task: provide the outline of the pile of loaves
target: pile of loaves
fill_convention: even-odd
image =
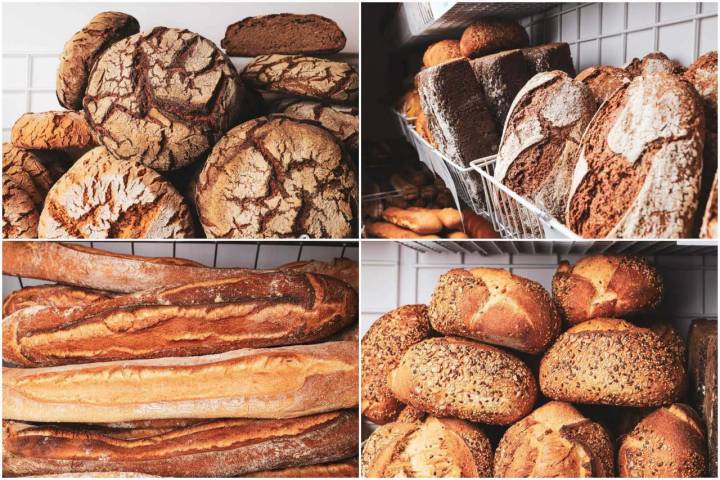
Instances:
[[[338,259],[334,263],[298,262],[271,270],[209,268],[190,260],[119,255],[81,246],[39,242],[11,242],[4,244],[3,273],[63,283],[20,289],[10,294],[3,303],[3,362],[14,367],[3,367],[3,476],[117,476],[222,477],[243,475],[291,477],[357,477],[358,420],[357,263]]]
[[[104,12],[97,15],[65,44],[57,76],[57,99],[67,110],[25,114],[14,123],[10,143],[3,144],[3,238],[180,238],[206,236],[212,238],[317,237],[349,238],[353,233],[357,207],[356,169],[351,156],[358,150],[358,74],[348,63],[308,55],[336,53],[345,47],[346,37],[335,22],[320,16],[284,14],[248,18],[229,26],[222,42],[225,53],[209,40],[188,30],[160,27],[142,33],[137,19],[123,13]],[[255,56],[239,75],[228,56]]]
[[[596,255],[584,257],[575,266],[562,262],[553,279],[551,296],[540,284],[497,268],[454,269],[441,276],[429,305],[405,305],[378,318],[362,339],[361,409],[365,419],[380,425],[365,442],[361,456],[361,471],[369,477],[630,477],[717,476],[717,320],[697,320],[691,329],[689,364],[683,340],[668,324],[645,319],[662,301],[663,285],[661,276],[644,258],[627,255]],[[679,402],[687,397],[694,407]]]
[[[686,69],[658,51],[632,61],[623,68],[604,66],[590,67],[576,76],[568,44],[558,43],[530,47],[526,30],[512,20],[483,19],[468,26],[459,40],[444,40],[428,46],[423,58],[424,67],[416,76],[417,89],[404,95],[400,108],[407,117],[415,117],[415,129],[448,158],[466,167],[474,159],[497,154],[493,175],[495,179],[555,217],[575,233],[585,238],[717,238],[717,52],[704,54]],[[482,184],[472,173],[463,180],[471,195],[480,195]]]

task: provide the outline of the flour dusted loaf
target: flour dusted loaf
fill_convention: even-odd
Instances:
[[[73,166],[49,191],[40,217],[38,231],[40,238],[177,238],[192,237],[194,233],[193,221],[185,201],[173,186],[154,171],[136,162],[117,160],[103,147],[97,147],[84,155]]]
[[[296,101],[288,104],[282,111],[283,114],[295,119],[315,121],[325,128],[333,133],[345,146],[350,151],[356,151],[358,147],[359,125],[359,112],[357,108],[349,106],[337,105],[326,105],[322,103],[314,101]]]
[[[460,51],[464,57],[474,58],[504,50],[516,48],[525,47],[529,45],[529,38],[527,33],[523,27],[515,21],[507,19],[485,18],[474,22],[465,29],[460,40]]]
[[[575,79],[582,82],[588,86],[596,100],[598,107],[614,93],[619,88],[630,81],[631,77],[627,71],[621,68],[604,65],[587,68],[578,74]]]
[[[450,39],[446,39],[434,43],[428,46],[423,55],[422,61],[424,67],[431,67],[452,59],[464,57],[460,50],[460,45],[458,40]]]
[[[2,181],[3,185],[2,197],[3,211],[2,225],[3,233],[3,238],[37,238],[39,215],[32,198],[27,192],[16,184],[10,176],[3,175]]]
[[[16,147],[28,149],[48,150],[55,149],[84,149],[91,147],[94,143],[89,125],[80,113],[67,111],[50,111],[39,113],[25,113],[13,124],[11,135],[11,143]]]
[[[245,238],[296,237],[306,234],[314,238],[341,238],[350,236],[355,215],[353,202],[357,195],[356,179],[340,142],[327,130],[311,122],[271,115],[246,122],[234,128],[215,145],[200,174],[196,188],[196,198],[200,221],[208,238]]]
[[[518,194],[526,197],[556,218],[563,218],[580,147],[582,136],[596,109],[596,102],[590,89],[581,82],[574,80],[562,71],[552,71],[537,74],[520,90],[511,105],[497,157],[494,175],[497,180]]]
[[[641,59],[634,58],[625,66],[625,70],[633,77],[657,73],[665,73],[681,75],[685,72],[685,68],[677,62],[671,59],[661,52],[650,52]]]
[[[432,327],[439,332],[448,335],[458,335],[534,354],[544,351],[559,334],[561,324],[559,312],[549,295],[539,283],[515,275],[503,269],[483,268],[468,269],[453,269],[441,276],[434,290],[429,308],[429,316]]]
[[[690,236],[699,195],[703,147],[705,132],[702,102],[691,84],[680,76],[664,73],[636,76],[630,83],[621,87],[602,105],[585,132],[568,202],[566,224],[572,231],[586,238],[686,238]]]
[[[57,73],[56,92],[59,103],[64,107],[71,110],[81,110],[90,72],[99,55],[114,43],[124,38],[139,32],[139,22],[133,17],[123,13],[110,11],[98,13],[79,31],[70,38],[63,48]]]
[[[580,403],[640,407],[657,406],[676,401],[683,392],[686,380],[686,372],[682,360],[678,357],[676,348],[652,330],[635,326],[623,320],[599,318],[576,325],[563,333],[546,353],[541,362],[539,377],[540,387],[544,395],[552,399]]]
[[[494,477],[612,477],[614,473],[614,451],[611,438],[603,426],[585,417],[569,403],[552,401],[542,406],[523,419],[511,426],[502,437],[495,454]]]
[[[265,54],[325,54],[338,52],[344,48],[346,43],[346,37],[335,21],[322,16],[311,14],[297,14],[283,13],[277,14],[249,17],[228,26],[224,37],[221,42],[221,46],[225,49],[228,55],[252,57]]]
[[[230,59],[210,41],[192,31],[158,27],[150,31],[136,34],[119,41],[103,52],[92,69],[83,103],[85,114],[97,140],[117,159],[134,160],[160,171],[174,170],[192,163],[207,153],[215,142],[238,121],[245,90]]]
[[[285,94],[315,98],[332,102],[347,103],[356,101],[358,97],[359,85],[359,78],[357,73],[348,63],[300,55],[287,55],[274,54],[258,56],[246,66],[242,73],[242,77],[252,85],[261,90]]]
[[[395,422],[380,427],[369,437],[364,446],[361,461],[363,476],[371,478],[403,477],[412,478],[465,477],[492,477],[493,452],[490,442],[482,430],[468,422],[456,419],[429,417],[425,420],[409,423]]]
[[[526,60],[531,76],[541,72],[545,72],[555,70],[560,70],[565,72],[571,77],[575,77],[575,70],[568,43],[552,43],[520,49]]]
[[[3,151],[2,174],[11,178],[16,186],[26,192],[31,199],[36,209],[41,210],[43,205],[46,194],[56,180],[55,174],[46,166],[40,156],[31,150],[27,150],[15,147],[9,143],[3,143]]]

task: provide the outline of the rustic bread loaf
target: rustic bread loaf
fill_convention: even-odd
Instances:
[[[402,408],[401,404],[391,393],[387,383],[388,374],[398,365],[404,352],[413,345],[427,338],[430,332],[426,305],[406,305],[386,313],[374,322],[361,340],[362,358],[362,383],[361,406],[362,414],[374,423],[383,424],[395,419]]]
[[[706,459],[705,436],[701,420],[689,406],[682,404],[674,404],[667,407],[659,408],[639,422],[635,428],[621,440],[618,453],[618,468],[620,476],[645,478],[654,477],[703,477],[706,472]]]
[[[401,239],[405,238],[420,239],[439,239],[440,237],[436,235],[420,235],[408,229],[400,227],[392,223],[386,222],[367,222],[364,224],[366,236],[389,239]]]
[[[500,237],[493,227],[492,223],[468,209],[464,209],[462,213],[465,230],[469,238],[478,239],[483,239],[498,238]]]
[[[252,17],[248,17],[227,27],[221,46],[225,49],[228,55],[251,57],[267,54],[324,54],[340,52],[346,45],[346,37],[335,21],[322,16],[311,14],[298,14],[282,13]]]
[[[330,262],[324,262],[315,260],[291,262],[276,268],[279,270],[290,270],[298,272],[302,272],[320,274],[330,276],[343,281],[352,287],[357,292],[359,288],[359,267],[358,262],[345,258],[335,258]]]
[[[317,122],[322,126],[334,134],[345,146],[350,151],[356,151],[358,147],[359,123],[359,110],[354,107],[338,105],[325,105],[319,102],[311,101],[299,101],[288,104],[282,111],[283,114],[292,118],[303,120],[309,120]]]
[[[433,43],[427,47],[423,55],[422,61],[424,67],[429,67],[437,65],[449,60],[463,57],[460,48],[460,44],[458,40],[450,39],[446,39]]]
[[[117,160],[103,147],[97,147],[81,157],[49,191],[39,221],[38,233],[41,238],[175,238],[193,237],[194,233],[193,221],[188,207],[180,193],[156,172],[136,162]]]
[[[3,185],[2,195],[3,213],[2,220],[3,238],[37,238],[39,215],[32,198],[26,191],[18,186],[10,176],[3,175],[2,181]]]
[[[359,473],[358,462],[357,458],[353,458],[335,462],[283,468],[275,470],[267,470],[256,472],[246,475],[247,477],[264,478],[341,478],[345,477],[350,478],[359,478]]]
[[[566,261],[561,261],[552,281],[552,292],[565,320],[571,324],[577,324],[597,317],[624,318],[628,315],[651,312],[660,304],[663,296],[663,281],[658,271],[643,257],[632,255],[599,254],[587,256],[581,259],[573,267]]]
[[[612,477],[614,473],[614,448],[610,437],[602,425],[586,418],[569,403],[552,401],[542,406],[523,419],[511,426],[504,434],[495,453],[494,477]]]
[[[361,462],[363,476],[371,478],[386,477],[428,478],[443,477],[488,477],[492,475],[493,454],[490,442],[482,430],[468,422],[456,419],[429,417],[425,420],[411,423],[394,422],[380,427],[367,440],[363,449]]]
[[[604,65],[586,68],[575,77],[575,80],[580,81],[589,87],[594,97],[598,107],[605,101],[610,98],[615,91],[630,81],[631,76],[625,69]]]
[[[464,57],[474,58],[504,50],[529,46],[529,38],[527,33],[523,27],[513,20],[505,19],[485,18],[474,22],[467,27],[465,29],[460,40],[460,51]]]
[[[644,75],[659,73],[665,73],[677,75],[681,75],[685,73],[685,68],[677,62],[668,58],[663,52],[650,52],[641,59],[634,58],[625,66],[625,70],[633,77]]]
[[[718,225],[717,221],[718,213],[718,185],[717,170],[713,179],[711,191],[705,206],[702,225],[700,231],[700,238],[718,238]]]
[[[382,215],[385,220],[400,227],[408,229],[420,235],[433,234],[440,232],[444,227],[438,216],[431,212],[420,210],[401,209],[399,208],[391,207],[385,209]]]
[[[599,318],[574,326],[561,335],[555,343],[546,353],[541,361],[539,377],[540,387],[544,395],[552,399],[580,403],[641,407],[662,405],[677,400],[684,390],[686,375],[684,364],[679,360],[675,348],[651,330],[635,326],[623,320]]]
[[[3,151],[2,170],[3,176],[9,176],[16,185],[30,196],[36,209],[41,210],[43,205],[46,194],[53,184],[57,179],[52,171],[46,167],[40,156],[31,151],[15,147],[9,143],[3,143]]]
[[[11,135],[11,143],[16,147],[28,149],[48,150],[53,149],[83,149],[91,147],[94,143],[89,125],[80,113],[66,111],[50,111],[39,113],[25,113],[13,124]]]
[[[139,22],[133,17],[123,13],[110,11],[98,13],[81,30],[77,32],[66,42],[60,57],[60,61],[57,74],[56,92],[59,103],[64,107],[71,110],[81,110],[90,71],[100,54],[115,42],[139,32]]]
[[[359,78],[357,73],[348,63],[300,55],[286,55],[272,54],[258,56],[246,66],[242,73],[243,78],[255,87],[266,91],[314,98],[341,103],[355,102],[358,98]]]
[[[415,118],[419,116],[422,112],[421,108],[420,99],[417,89],[413,89],[408,91],[403,95],[398,103],[398,107],[401,112],[405,117],[410,118]]]
[[[596,103],[590,89],[581,82],[574,80],[562,71],[552,71],[537,74],[520,90],[511,105],[497,156],[494,173],[495,179],[520,195],[524,196],[556,218],[563,219],[567,206],[567,202],[583,133],[596,111]]]
[[[356,412],[344,410],[285,420],[224,419],[205,421],[190,426],[150,432],[81,426],[32,425],[18,422],[3,422],[3,469],[6,474],[23,476],[88,471],[113,471],[124,470],[170,477],[210,477],[239,476],[255,471],[337,461],[357,453],[358,420]]]
[[[460,211],[455,208],[433,208],[424,210],[431,212],[439,218],[445,229],[454,230],[458,230],[462,229],[462,216]],[[418,207],[410,207],[411,210],[414,210]]]
[[[434,290],[429,308],[429,316],[432,328],[446,335],[458,335],[475,339],[483,342],[507,347],[534,354],[544,351],[560,333],[561,320],[558,310],[550,296],[539,283],[517,276],[503,269],[483,268],[468,269],[453,269],[441,276]]]
[[[33,287],[26,287],[13,291],[3,300],[2,309],[2,313],[3,317],[7,317],[19,310],[29,307],[37,307],[35,306],[63,308],[82,306],[106,299],[111,298],[110,293],[75,287],[56,285],[42,285]],[[5,342],[10,342],[9,337]]]
[[[586,238],[685,238],[690,236],[695,212],[698,206],[703,146],[705,132],[701,100],[691,84],[680,76],[664,73],[638,76],[618,90],[599,109],[584,134],[568,202],[566,224],[574,232]]]
[[[200,221],[208,238],[250,238],[295,237],[306,234],[313,238],[342,238],[351,236],[354,217],[354,200],[357,196],[356,179],[340,142],[327,130],[311,122],[271,115],[246,122],[234,128],[215,145],[200,174],[196,188],[196,198]]]
[[[158,27],[151,31],[133,35],[117,42],[103,52],[92,69],[83,103],[86,118],[98,140],[118,159],[138,161],[158,171],[168,171],[189,165],[207,153],[215,142],[239,119],[244,92],[243,86],[232,63],[211,41],[190,31]]]
[[[425,340],[410,347],[403,356],[399,364],[388,376],[388,383],[391,391],[398,400],[416,408],[441,417],[450,416],[495,425],[509,425],[531,412],[537,393],[537,385],[531,371],[521,360],[502,350],[476,342],[455,337],[443,337]]]
[[[531,76],[542,72],[546,72],[554,70],[560,70],[565,72],[571,77],[575,77],[575,70],[568,43],[560,42],[562,43],[552,43],[531,47],[521,49],[521,52],[525,58]]]

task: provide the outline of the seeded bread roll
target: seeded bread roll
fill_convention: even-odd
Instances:
[[[527,33],[523,27],[514,20],[486,18],[475,22],[468,26],[464,31],[460,40],[460,51],[464,57],[474,58],[493,53],[498,51],[529,46],[529,38]]]
[[[429,67],[443,63],[446,61],[462,57],[463,55],[460,50],[460,44],[458,40],[446,39],[429,45],[425,51],[422,59],[424,67]]]
[[[598,107],[605,101],[619,88],[630,81],[631,77],[627,71],[621,68],[603,65],[587,68],[578,74],[575,79],[582,82],[588,86],[594,97]]]
[[[560,336],[541,361],[539,377],[540,387],[544,395],[552,399],[580,403],[641,407],[662,405],[677,400],[682,393],[686,383],[686,372],[673,347],[651,330],[635,326],[626,321],[617,319],[597,318],[572,327]]]
[[[706,460],[705,435],[701,420],[692,408],[683,404],[674,404],[656,410],[643,419],[621,442],[618,453],[618,467],[620,476],[641,478],[660,477],[702,477],[706,472]]]
[[[282,111],[283,114],[295,119],[315,121],[335,135],[345,146],[350,151],[355,151],[358,147],[359,121],[359,112],[357,108],[339,105],[325,105],[319,102],[309,101],[296,101],[288,104]]]
[[[391,311],[378,318],[363,337],[361,342],[362,358],[362,389],[361,402],[362,414],[374,423],[383,424],[395,419],[403,407],[390,391],[387,383],[388,373],[398,365],[403,354],[411,346],[429,337],[430,329],[426,305],[406,305]]]
[[[7,317],[13,313],[24,308],[35,306],[63,308],[83,306],[98,301],[105,300],[111,297],[108,293],[95,290],[59,285],[43,285],[32,287],[24,287],[9,294],[4,300],[2,306],[2,313],[3,317]]]
[[[25,113],[13,124],[11,135],[11,143],[16,147],[28,149],[48,150],[57,149],[84,149],[90,147],[94,144],[90,128],[81,114],[68,111],[50,111],[39,113]]]
[[[437,416],[450,416],[493,425],[509,425],[530,412],[538,395],[536,382],[530,370],[521,360],[502,350],[476,342],[455,337],[443,337],[425,340],[410,347],[403,356],[399,364],[388,376],[388,382],[391,392],[402,402]]]
[[[26,192],[31,198],[37,210],[41,210],[47,193],[57,178],[45,165],[39,156],[32,151],[15,147],[9,143],[3,143],[3,157],[2,166],[3,176],[9,176],[17,186]]]
[[[562,402],[552,401],[542,406],[520,421],[510,427],[503,436],[495,453],[494,477],[612,477],[614,473],[614,449],[610,436],[601,425],[586,418],[570,404]]]
[[[469,269],[453,269],[441,276],[434,290],[429,308],[429,316],[432,328],[446,335],[459,335],[492,344],[511,348],[535,355],[545,350],[559,334],[561,324],[559,312],[548,293],[536,282],[515,275],[502,269],[484,268]]]
[[[2,222],[3,238],[37,238],[39,215],[32,198],[25,190],[21,188],[14,182],[10,176],[3,175],[2,181],[3,185],[2,196],[3,211]]]
[[[597,317],[624,318],[628,315],[651,312],[660,304],[663,296],[663,281],[658,271],[643,257],[632,255],[599,254],[584,257],[572,266],[566,261],[561,261],[553,278],[552,285],[553,296],[561,310],[565,320],[571,324],[577,324]]]
[[[363,449],[361,463],[363,476],[371,478],[394,477],[420,478],[437,477],[488,477],[492,475],[493,454],[491,445],[483,431],[467,422],[458,419],[429,417],[423,421],[408,423],[396,422],[385,425],[376,430],[367,441]]]

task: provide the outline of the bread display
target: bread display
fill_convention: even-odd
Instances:
[[[9,143],[3,143],[3,161],[2,166],[3,176],[9,176],[15,185],[26,192],[31,199],[35,207],[39,211],[42,209],[46,194],[53,184],[57,179],[53,171],[46,166],[42,158],[36,152],[15,147]]]
[[[600,108],[588,127],[583,137],[568,203],[566,224],[575,233],[586,238],[682,238],[690,236],[695,212],[698,206],[704,134],[705,130],[702,104],[692,85],[681,77],[667,73],[638,76],[615,92]]]
[[[459,335],[484,342],[534,354],[542,353],[559,334],[561,322],[559,313],[550,296],[540,284],[513,274],[503,269],[475,268],[470,270],[454,269],[441,276],[434,290],[428,312],[432,328],[445,335]]]
[[[448,39],[436,42],[428,46],[423,55],[422,61],[424,67],[431,67],[453,59],[460,58],[464,56],[461,52],[460,47],[460,42],[457,40]]]
[[[706,451],[704,430],[700,418],[688,405],[674,404],[656,410],[641,421],[620,443],[618,454],[618,470],[620,476],[644,478],[653,477],[703,477],[706,473]]]
[[[495,453],[494,477],[610,477],[614,475],[614,451],[611,439],[602,425],[586,418],[570,404],[562,402],[552,401],[542,406],[520,421],[511,426],[504,434]]]
[[[572,325],[599,317],[624,318],[629,315],[652,312],[661,302],[663,295],[663,280],[657,270],[644,258],[632,255],[601,254],[582,257],[573,267],[566,260],[560,263],[552,281],[553,296],[561,310],[564,319]]]
[[[349,106],[335,105],[323,105],[322,103],[313,101],[298,101],[289,103],[282,111],[283,114],[295,119],[315,121],[335,135],[344,145],[350,151],[356,151],[358,148],[359,134],[359,112],[357,108]]]
[[[90,127],[81,114],[68,111],[51,111],[40,113],[25,113],[13,124],[11,134],[11,143],[16,147],[27,149],[49,150],[54,149],[83,149],[91,147],[94,143]]]
[[[106,300],[112,296],[110,293],[93,290],[68,286],[52,285],[41,285],[43,286],[25,287],[10,293],[4,298],[2,306],[2,316],[7,317],[20,310],[30,307],[49,307],[64,308],[88,305],[101,300]],[[5,342],[9,342],[8,337]]]
[[[568,43],[560,42],[562,43],[552,43],[520,49],[525,58],[531,75],[532,76],[538,73],[556,70],[561,70],[571,77],[575,77],[575,70]]]
[[[460,40],[460,51],[464,57],[474,58],[504,50],[525,47],[529,45],[529,41],[528,34],[522,26],[513,20],[504,19],[484,18],[484,19],[476,21],[466,27]]]
[[[610,98],[615,91],[630,81],[631,76],[625,69],[604,65],[589,67],[578,74],[575,79],[586,84],[591,91],[598,107],[605,101]]]
[[[363,415],[375,423],[382,424],[395,420],[403,405],[392,394],[388,385],[388,374],[399,364],[403,354],[413,345],[427,338],[430,332],[426,305],[406,305],[386,313],[374,322],[361,341],[362,355],[362,376],[361,409]]]
[[[2,222],[3,238],[33,238],[37,237],[39,215],[32,198],[25,190],[21,188],[8,175],[3,175],[3,189],[2,193],[3,215]]]
[[[335,21],[322,16],[311,14],[294,14],[284,13],[249,17],[228,26],[221,42],[222,47],[228,55],[251,57],[268,54],[325,54],[338,52],[344,48],[346,43],[346,37]]]
[[[58,102],[65,108],[72,110],[82,110],[82,103],[91,69],[102,52],[114,43],[122,39],[139,32],[139,22],[133,16],[118,12],[99,12],[79,31],[72,36],[64,46],[60,59],[57,76],[56,91]]]
[[[562,218],[565,212],[583,134],[596,109],[596,102],[589,88],[560,71],[550,71],[533,76],[518,93],[511,105],[497,157],[494,174],[496,179],[515,192],[530,199],[536,205],[557,218]]]

